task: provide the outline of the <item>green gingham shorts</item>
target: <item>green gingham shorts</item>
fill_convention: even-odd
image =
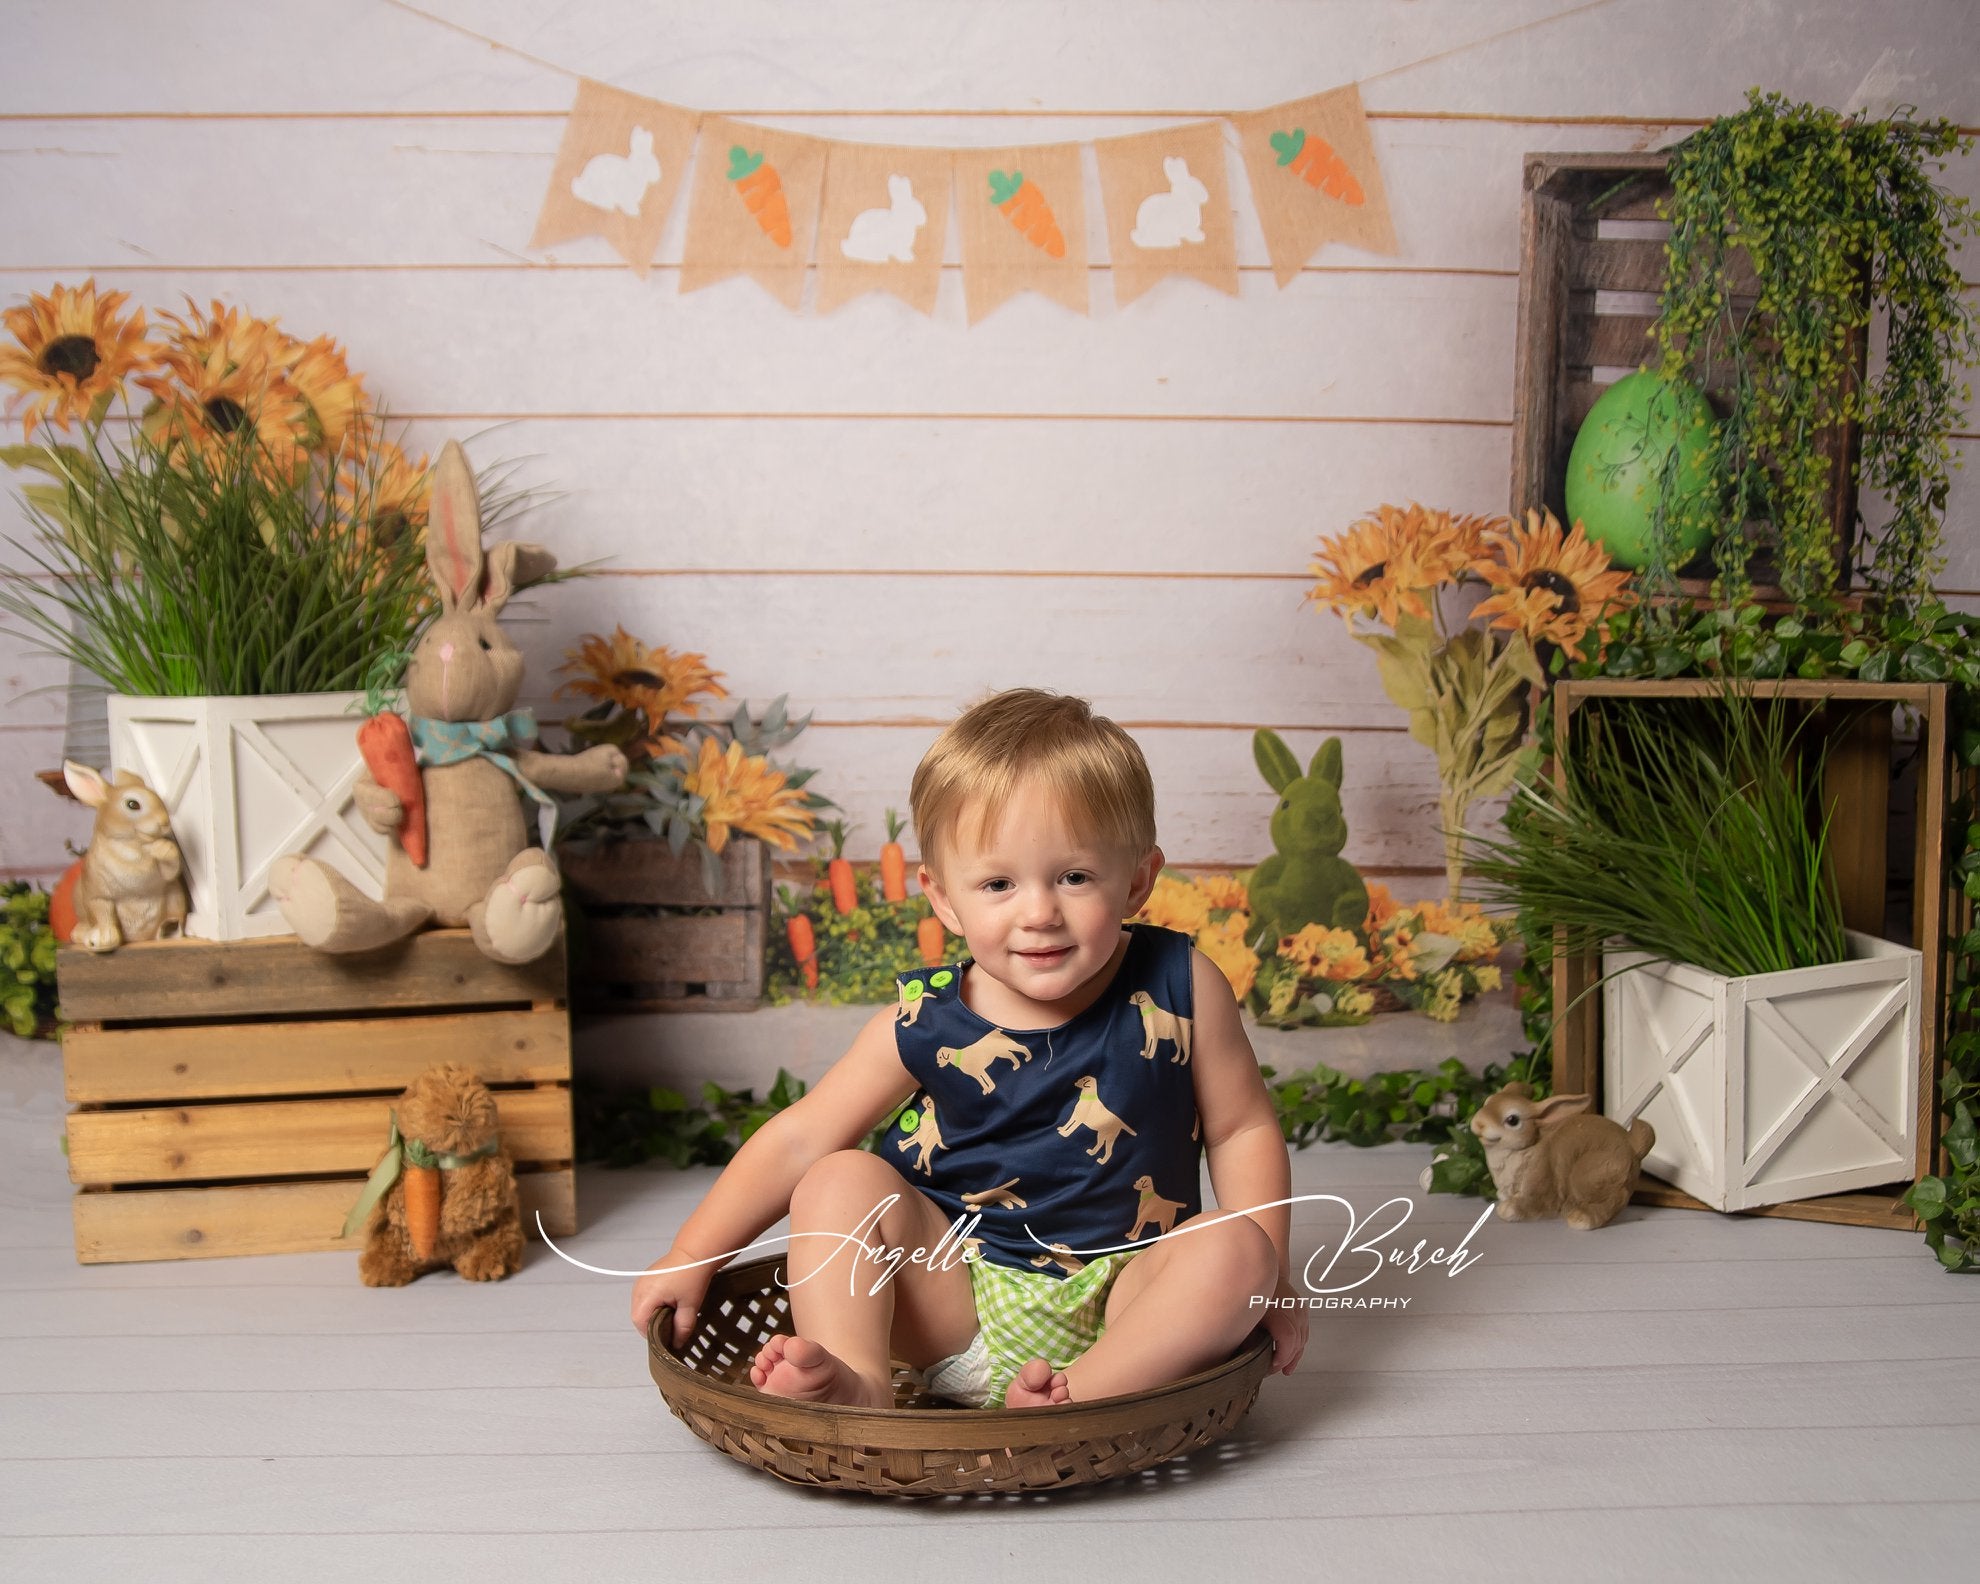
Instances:
[[[968,1263],[980,1330],[968,1348],[920,1372],[927,1391],[972,1407],[1003,1408],[1006,1389],[1030,1358],[1045,1356],[1056,1370],[1072,1364],[1105,1330],[1104,1309],[1115,1276],[1142,1250],[1132,1249],[1101,1255],[1068,1278],[975,1260]]]

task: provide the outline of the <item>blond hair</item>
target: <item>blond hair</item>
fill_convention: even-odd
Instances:
[[[966,811],[973,814],[978,836],[993,832],[1005,806],[1020,786],[1035,779],[1055,795],[1067,823],[1086,835],[1141,855],[1155,844],[1154,793],[1146,762],[1136,742],[1112,720],[1094,714],[1086,700],[1023,687],[997,693],[970,707],[942,733],[917,766],[910,792],[912,818],[923,861],[935,868],[939,854],[951,850]]]

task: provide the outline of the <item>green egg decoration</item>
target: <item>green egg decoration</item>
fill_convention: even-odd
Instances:
[[[1678,470],[1676,500],[1679,504],[1701,497],[1710,487],[1709,450],[1718,422],[1698,389],[1642,370],[1617,381],[1596,400],[1574,441],[1567,467],[1565,502],[1570,524],[1580,521],[1589,539],[1600,543],[1614,565],[1634,570],[1649,564],[1653,517],[1666,458],[1675,451]],[[1682,565],[1705,546],[1712,525],[1702,516],[1681,528],[1675,565]]]

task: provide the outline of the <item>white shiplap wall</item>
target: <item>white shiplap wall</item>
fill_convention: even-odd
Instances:
[[[426,450],[457,434],[481,462],[527,456],[524,480],[561,492],[529,530],[568,562],[610,556],[608,575],[520,602],[514,630],[531,655],[530,702],[547,705],[553,664],[579,633],[613,626],[707,654],[742,698],[788,693],[817,719],[795,754],[859,825],[853,855],[870,858],[933,729],[983,690],[1026,682],[1084,694],[1137,732],[1156,774],[1165,848],[1180,863],[1250,862],[1263,854],[1269,796],[1249,761],[1249,730],[1274,724],[1303,756],[1329,731],[1346,735],[1351,856],[1377,872],[1437,868],[1434,765],[1381,694],[1369,656],[1300,600],[1314,540],[1387,498],[1493,511],[1506,506],[1522,152],[1660,146],[1762,84],[1830,104],[1897,105],[1980,123],[1980,30],[1967,0],[1817,0],[1381,0],[930,3],[428,3],[30,3],[8,6],[0,65],[0,298],[93,276],[151,306],[220,296],[304,334],[333,333]],[[1087,320],[1031,297],[966,330],[953,233],[934,319],[872,296],[825,318],[788,314],[748,281],[677,294],[683,204],[644,283],[595,242],[525,251],[574,88],[572,71],[639,93],[826,136],[954,146],[1088,139],[1261,105],[1361,79],[1397,222],[1395,259],[1328,248],[1283,292],[1274,288],[1245,183],[1233,181],[1244,280],[1238,300],[1175,281],[1119,313],[1099,266]],[[50,875],[84,823],[31,778],[58,758],[62,709],[54,663],[0,640],[0,872]],[[1949,589],[1980,591],[1971,477],[1955,488]],[[1088,182],[1092,258],[1107,258],[1095,184]],[[1980,191],[1970,160],[1949,172],[1958,191]]]

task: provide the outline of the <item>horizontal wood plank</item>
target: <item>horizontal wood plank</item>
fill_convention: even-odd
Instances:
[[[574,965],[578,980],[595,984],[730,983],[751,979],[749,914],[735,911],[713,916],[586,917]]]
[[[693,907],[761,907],[767,898],[768,860],[762,841],[740,838],[725,848],[721,864],[722,886],[712,897],[704,888],[699,850],[690,846],[676,856],[666,842],[656,839],[614,841],[580,849],[559,847],[557,860],[569,896],[581,906],[645,905]]]
[[[342,1225],[363,1186],[362,1178],[187,1188],[140,1188],[79,1192],[73,1210],[77,1262],[84,1264],[229,1257],[261,1254],[362,1251],[362,1237],[340,1238]],[[576,1233],[575,1170],[568,1166],[549,1170],[517,1172],[518,1197],[525,1234],[536,1237],[538,1212],[547,1231],[559,1236]]]
[[[389,946],[361,953],[327,954],[310,949],[290,935],[235,942],[176,940],[136,943],[102,955],[67,947],[60,951],[57,973],[63,1014],[71,1020],[103,1023],[170,1020],[180,1021],[378,1008],[445,1007],[554,1002],[564,995],[564,967],[561,946],[528,965],[502,965],[482,955],[466,928],[423,931]]]
[[[74,1103],[110,1103],[401,1089],[430,1066],[449,1061],[469,1065],[485,1084],[569,1080],[571,1075],[569,1014],[560,1008],[389,1017],[127,1027],[73,1026],[62,1037],[66,1096]]]
[[[70,1179],[80,1185],[151,1183],[371,1170],[384,1148],[394,1096],[378,1096],[234,1103],[216,1102],[174,1107],[75,1111],[66,1120]],[[567,1162],[573,1159],[571,1100],[567,1087],[494,1090],[503,1145],[516,1162]]]

